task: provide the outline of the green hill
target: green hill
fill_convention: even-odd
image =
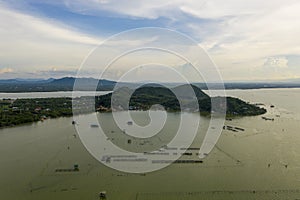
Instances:
[[[165,111],[185,111],[196,112],[200,111],[200,113],[205,114],[210,114],[212,109],[211,106],[212,99],[215,102],[219,102],[216,107],[221,106],[224,101],[223,97],[215,97],[211,98],[199,88],[193,85],[192,86],[194,93],[188,89],[189,85],[183,85],[170,89],[163,87],[157,87],[147,86],[141,87],[135,90],[126,87],[120,88],[116,90],[112,93],[102,96],[96,97],[96,108],[101,111],[111,111],[111,102],[113,102],[113,109],[118,110],[148,110],[154,105],[158,104],[164,107]],[[230,97],[226,97],[226,114],[234,116],[251,116],[263,114],[267,111],[266,110],[255,105],[250,104],[243,101],[237,98]],[[178,99],[175,94],[180,94]],[[194,104],[198,101],[198,107]],[[214,110],[214,112],[218,112],[218,110]]]
[[[116,110],[148,110],[158,104],[163,106],[166,111],[173,112],[179,112],[182,110],[186,112],[199,112],[207,115],[212,113],[211,103],[212,101],[217,102],[216,105],[225,108],[223,103],[224,97],[215,97],[212,99],[200,89],[195,86],[192,86],[194,93],[190,90],[188,90],[189,85],[183,85],[174,88],[171,90],[164,87],[153,87],[147,86],[139,88],[135,90],[127,88],[122,88],[118,89],[112,93],[106,95],[94,97],[82,97],[73,99],[73,101],[79,102],[78,103],[75,110],[72,109],[72,98],[48,98],[26,99],[20,99],[12,100],[8,99],[0,100],[0,127],[14,126],[20,124],[28,123],[46,119],[72,115],[89,113],[97,111],[102,112],[108,112],[112,110],[111,105],[112,101],[115,109]],[[267,111],[266,110],[245,102],[239,99],[226,96],[227,106],[226,114],[230,116],[251,116],[263,114]],[[95,97],[95,106],[89,103],[94,101]],[[214,114],[218,112],[218,110],[213,110]],[[176,97],[174,93],[178,94],[179,98]],[[162,107],[155,107],[156,109],[160,109]]]

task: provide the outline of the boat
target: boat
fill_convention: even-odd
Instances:
[[[103,191],[99,192],[99,198],[102,199],[106,199],[106,191]]]

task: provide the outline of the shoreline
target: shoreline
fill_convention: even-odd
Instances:
[[[54,117],[50,118],[50,117],[43,120],[39,120],[30,122],[22,123],[14,125],[4,126],[0,127],[0,131],[4,129],[11,128],[19,127],[24,126],[28,126],[39,123],[43,123],[45,121],[63,118],[73,118],[74,116],[83,115],[87,115],[94,114],[92,113],[81,113],[81,114],[66,116],[62,116]],[[201,117],[210,118],[212,114],[207,112],[191,112],[183,111],[185,112],[177,111],[166,111],[167,113],[174,114],[187,114],[185,113],[192,114],[200,114]],[[237,119],[249,117],[255,117],[260,115],[244,116],[238,115],[234,115],[226,114],[225,119],[227,121],[231,121]],[[127,110],[130,112],[146,112],[149,110]],[[98,112],[93,112],[96,113],[112,113],[112,111],[100,111],[102,112],[96,111]],[[126,110],[122,110],[124,111],[113,111],[116,112],[126,112]],[[154,110],[157,111],[164,111],[162,110]],[[259,114],[262,115],[264,114]]]
[[[14,94],[27,93],[31,94],[36,93],[55,93],[74,92],[73,90],[47,90],[43,91],[0,91],[0,94]],[[252,90],[271,89],[300,89],[300,84],[299,86],[295,86],[279,87],[254,87],[244,88],[240,87],[226,88],[225,86],[224,90]],[[98,90],[94,91],[86,90],[81,90],[77,91],[74,91],[77,92],[81,93],[98,92],[105,92],[109,93],[114,91],[110,90]],[[223,88],[212,88],[211,90],[223,90]],[[208,91],[209,89],[207,88],[199,88],[204,91]]]
[[[183,105],[181,105],[175,95],[168,88],[143,87],[135,90],[130,99],[130,108],[125,105],[123,101],[116,102],[118,106],[118,110],[112,110],[111,103],[112,93],[103,94],[96,97],[94,92],[92,96],[70,97],[60,97],[56,98],[51,97],[43,98],[6,99],[0,100],[0,127],[8,127],[31,122],[43,121],[49,118],[65,117],[69,117],[80,114],[86,114],[96,112],[109,112],[114,111],[139,110],[143,111],[150,110],[154,104],[161,104],[166,112],[185,112],[198,113],[203,116],[208,116],[218,114],[218,109],[221,109],[219,114],[224,115],[223,111],[226,112],[226,117],[241,116],[255,116],[265,114],[267,110],[250,103],[248,103],[238,98],[230,97],[210,97],[200,89],[195,86],[192,87],[197,95],[197,107],[190,105],[190,101],[189,97],[185,97],[185,101]],[[123,95],[130,94],[129,90],[119,91],[120,90],[114,92],[115,95]],[[217,103],[215,108],[211,107],[212,99]],[[179,91],[185,89],[186,86],[182,86],[175,88]]]

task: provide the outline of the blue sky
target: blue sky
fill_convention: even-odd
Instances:
[[[151,1],[95,0],[65,0],[59,1],[51,0],[26,0],[22,1],[12,0],[0,0],[0,35],[1,41],[0,48],[0,78],[42,78],[68,76],[73,76],[83,60],[94,47],[111,35],[134,28],[149,27],[158,27],[167,28],[181,32],[191,37],[198,42],[201,47],[206,50],[219,68],[224,79],[230,81],[248,80],[252,81],[261,80],[272,80],[300,78],[300,42],[299,38],[300,32],[300,2],[296,0],[278,0],[263,2],[256,0],[227,0],[226,2],[219,0],[172,0],[161,1],[155,0]],[[92,76],[93,72],[86,71],[86,76]]]
[[[76,29],[92,35],[109,36],[125,30],[130,29],[136,28],[144,26],[159,26],[164,27],[166,24],[164,19],[137,19],[139,18],[133,20],[129,18],[125,17],[120,17],[111,12],[107,11],[100,11],[97,15],[91,14],[84,14],[72,11],[67,7],[63,4],[51,4],[36,2],[32,2],[28,1],[31,8],[32,9],[41,16],[57,20],[66,24],[70,25]]]

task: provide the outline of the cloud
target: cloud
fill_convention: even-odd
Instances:
[[[300,56],[300,42],[299,38],[300,32],[300,2],[296,0],[275,0],[271,1],[251,0],[227,0],[225,4],[223,0],[171,0],[161,1],[155,0],[151,1],[141,0],[137,1],[117,0],[70,0],[56,1],[46,0],[42,3],[54,4],[65,8],[77,14],[97,16],[101,21],[101,15],[115,20],[125,18],[133,21],[139,19],[158,21],[163,18],[166,27],[184,32],[196,39],[202,47],[207,50],[215,62],[220,68],[224,78],[228,80],[239,79],[252,79],[261,78],[254,72],[264,69],[265,78],[275,78],[273,73],[274,69],[285,68],[287,74],[300,74],[299,68],[294,64],[293,68],[287,66],[292,58],[288,55]],[[13,10],[0,4],[0,35],[2,39],[0,47],[0,58],[2,66],[22,67],[28,70],[37,71],[39,67],[43,66],[47,69],[52,66],[63,66],[56,69],[59,71],[71,66],[78,66],[91,49],[104,39],[89,35],[80,30],[55,20]],[[142,44],[143,40],[133,40],[127,41],[116,41],[114,45],[133,44]],[[26,0],[31,3],[36,0]],[[150,38],[148,42],[152,42],[152,38]]]
[[[182,1],[174,0],[159,1],[159,0],[146,1],[140,0],[142,1],[110,0],[103,1],[93,0],[65,0],[64,3],[68,8],[75,12],[83,14],[99,15],[99,11],[108,11],[116,13],[125,16],[133,18],[142,18],[155,19],[161,16],[171,17],[173,15],[169,15],[169,13],[173,14],[174,9],[175,9],[179,6],[177,5],[182,3]]]
[[[249,15],[268,12],[284,5],[295,3],[298,1],[296,0],[273,0],[272,2],[257,0],[239,1],[241,0],[227,0],[225,4],[223,0],[201,0],[197,1],[193,0],[167,0],[163,1],[155,0],[150,1],[144,0],[135,1],[121,0],[107,0],[103,1],[95,0],[63,0],[64,4],[70,9],[75,12],[87,14],[96,15],[101,13],[97,11],[108,11],[122,15],[125,15],[129,17],[134,17],[154,19],[161,17],[175,18],[179,11],[193,15],[199,18],[213,19],[227,17],[225,16]]]
[[[85,34],[83,31],[78,31],[74,28],[57,21],[24,13],[7,7],[0,3],[0,35],[1,39],[0,52],[0,64],[18,69],[18,72],[24,71],[24,75],[28,76],[35,71],[37,76],[43,76],[47,73],[36,73],[50,70],[47,70],[53,66],[57,66],[57,72],[66,72],[66,75],[69,74],[67,69],[71,67],[79,67],[87,55],[104,40],[98,37]],[[147,43],[155,41],[157,37],[148,38],[138,37],[127,38],[126,40],[118,40],[109,43],[109,47],[105,53],[108,54],[121,46],[141,45]],[[57,74],[52,73],[48,73],[49,76]],[[102,63],[97,63],[98,67]]]
[[[259,12],[259,10],[255,13],[243,16],[232,16],[221,20],[217,25],[217,31],[210,34],[200,43],[210,54],[216,63],[221,69],[223,76],[227,79],[278,79],[281,75],[273,73],[274,67],[265,68],[265,61],[269,59],[268,65],[271,62],[269,58],[281,58],[283,54],[286,58],[277,60],[277,65],[286,66],[289,59],[288,55],[300,55],[300,41],[298,38],[300,34],[300,16],[298,11],[300,8],[300,3],[291,3],[287,1],[276,8],[271,9],[265,12]],[[295,74],[300,75],[299,65],[297,70],[286,67],[281,76],[287,76]],[[256,72],[260,68],[264,68],[264,74],[261,78]],[[197,32],[197,25],[193,32]],[[253,70],[253,74],[248,72]]]
[[[32,78],[30,79],[41,78],[46,79],[51,77],[52,78],[59,78],[69,76],[76,76],[77,70],[76,68],[71,68],[63,69],[66,67],[54,67],[49,69],[35,70],[32,71],[24,69],[19,69],[15,70],[8,68],[0,69],[0,71],[1,79],[5,79],[24,78]]]
[[[66,25],[62,23],[55,21],[47,19],[43,19],[39,18],[12,10],[0,4],[1,11],[0,15],[1,33],[4,34],[6,29],[6,34],[8,35],[12,34],[16,39],[20,38],[22,33],[24,39],[44,39],[57,41],[64,42],[70,42],[83,44],[90,45],[96,45],[103,41],[99,38],[92,37],[74,30]],[[6,23],[9,21],[11,23]]]
[[[264,64],[265,67],[270,68],[268,67],[277,68],[287,68],[288,66],[288,60],[284,57],[270,57],[268,58],[267,58]]]
[[[0,68],[0,74],[10,73],[14,71],[12,68]]]
[[[34,74],[38,75],[40,77],[51,77],[56,78],[68,76],[76,76],[76,71],[75,67],[74,69],[61,70],[58,70],[59,67],[52,67],[52,69],[48,70],[39,70],[34,72]]]
[[[10,9],[2,4],[0,4],[0,35],[1,39],[0,50],[0,55],[1,65],[17,68],[21,70],[22,68],[28,71],[33,71],[42,67],[47,67],[55,65],[62,66],[79,66],[81,62],[93,47],[100,43],[101,39],[76,31],[62,23],[47,19],[39,18]]]
[[[116,15],[132,18],[138,18],[157,19],[163,17],[170,19],[171,22],[176,21],[180,23],[170,23],[170,28],[182,30],[200,41],[199,44],[207,50],[220,68],[224,71],[224,75],[226,79],[232,79],[249,75],[247,71],[252,68],[253,69],[264,66],[264,62],[267,58],[279,55],[300,55],[300,42],[299,38],[300,32],[300,2],[296,0],[276,0],[272,1],[250,0],[246,1],[234,0],[228,0],[225,4],[223,0],[205,0],[201,1],[185,0],[160,1],[156,0],[152,1],[133,1],[113,0],[109,1],[85,0],[66,0],[64,1],[68,8],[75,12],[95,15],[102,11],[108,11]],[[234,73],[229,73],[237,70],[242,74]]]

